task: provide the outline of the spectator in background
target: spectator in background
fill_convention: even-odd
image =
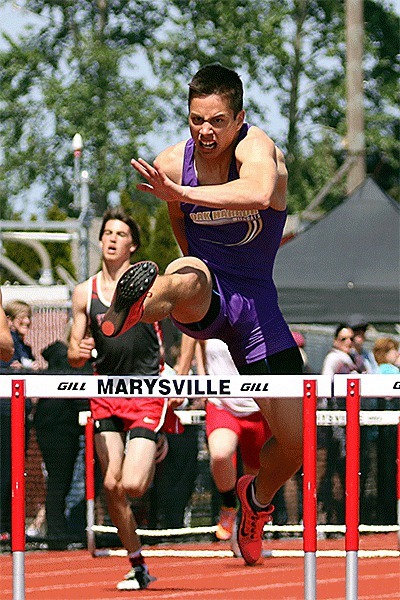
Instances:
[[[379,524],[388,525],[397,523],[396,497],[396,459],[397,437],[397,426],[393,425],[378,427],[378,439],[377,443],[378,463],[378,479],[377,518]],[[378,372],[382,374],[394,374],[396,375],[400,373],[400,365],[399,344],[393,337],[383,337],[376,340],[373,351],[378,367]],[[380,410],[400,410],[400,399],[388,398],[378,398],[378,406]]]
[[[394,338],[388,337],[383,337],[376,340],[373,351],[378,367],[378,373],[385,374],[397,374],[400,372],[399,343]]]
[[[38,444],[41,451],[47,474],[46,485],[46,501],[47,541],[49,550],[62,550],[68,548],[68,543],[84,541],[86,524],[85,503],[83,499],[73,512],[74,518],[66,519],[66,498],[71,487],[76,461],[79,456],[81,437],[84,433],[83,427],[79,425],[79,411],[89,410],[88,400],[80,399],[43,398],[38,401],[33,421],[36,431]],[[75,369],[70,366],[67,359],[67,354],[70,331],[70,323],[65,330],[65,339],[56,341],[42,351],[42,355],[48,364],[48,373],[55,374],[78,374],[82,373],[93,374],[93,370],[90,363],[80,369]]]
[[[9,329],[14,347],[14,351],[11,357],[9,351],[0,362],[0,372],[7,373],[16,373],[20,374],[39,369],[39,365],[35,360],[30,346],[26,343],[25,339],[29,331],[32,313],[30,305],[23,301],[15,300],[7,304],[4,308],[4,312],[7,318]],[[11,400],[7,398],[0,401],[0,436],[1,458],[1,476],[0,485],[1,491],[0,514],[0,528],[2,539],[8,540],[11,530]],[[28,417],[32,408],[31,400],[27,399],[25,405],[26,420],[25,435],[25,447],[27,447],[29,436],[29,422]]]
[[[333,378],[334,375],[340,373],[345,374],[358,372],[357,370],[357,366],[353,358],[353,353],[354,347],[353,343],[354,337],[354,330],[346,323],[340,323],[336,328],[334,334],[334,338],[332,347],[325,357],[322,369],[322,374],[331,376]]]
[[[375,508],[371,502],[367,494],[367,483],[372,463],[372,459],[377,441],[379,427],[371,426],[360,427],[360,519],[361,523],[368,524],[373,524]],[[370,325],[361,314],[354,314],[349,317],[348,322],[349,326],[353,329],[353,347],[351,355],[357,367],[357,372],[373,374],[378,372],[378,367],[373,352],[366,349],[365,344],[367,331]],[[378,407],[378,401],[374,398],[361,398],[361,410],[376,410]]]
[[[32,311],[30,305],[22,301],[16,300],[7,304],[4,309],[5,313],[7,317],[14,345],[14,353],[11,359],[7,362],[2,362],[0,367],[5,367],[13,371],[28,370],[39,370],[40,366],[33,355],[31,347],[26,343],[25,339],[29,331],[31,325]]]
[[[9,509],[6,505],[9,501],[9,497],[8,486],[6,482],[10,475],[10,470],[9,455],[9,451],[5,457],[4,444],[8,431],[4,423],[4,419],[8,423],[8,414],[3,418],[3,410],[7,401],[5,398],[0,398],[0,419],[1,463],[0,486],[1,490],[0,509],[0,541],[6,541],[9,539],[10,523],[10,513]],[[0,291],[0,360],[7,363],[12,357],[14,353],[14,349],[13,340],[11,335],[7,318],[2,305],[2,296]],[[7,451],[9,445],[7,442]],[[7,494],[5,493],[7,487]]]
[[[14,353],[14,348],[13,339],[11,335],[6,315],[3,308],[1,290],[0,293],[0,360],[6,362],[10,361]]]
[[[325,427],[326,461],[326,471],[320,483],[320,495],[323,510],[326,514],[327,522],[331,524],[344,524],[344,489],[345,467],[345,432],[342,426],[333,426]],[[326,356],[322,368],[322,374],[332,377],[336,374],[360,373],[360,366],[355,363],[353,356],[354,345],[353,347],[354,331],[347,323],[341,323],[335,328],[333,346]],[[345,399],[331,397],[326,400],[324,408],[331,410],[345,410]]]
[[[363,316],[359,314],[354,314],[349,317],[348,324],[353,330],[353,345],[352,354],[354,362],[358,365],[360,365],[362,372],[373,374],[378,372],[378,367],[373,352],[366,349],[365,344],[366,334],[369,327],[369,324]]]

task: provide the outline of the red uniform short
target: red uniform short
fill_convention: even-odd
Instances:
[[[119,397],[111,398],[97,397],[91,399],[90,404],[93,419],[98,420],[113,417],[118,417],[123,422],[123,431],[127,431],[139,427],[149,429],[156,432],[160,430],[164,422],[167,405],[167,400],[163,398],[117,398]]]
[[[162,431],[169,433],[181,433],[183,429],[173,410],[168,407],[168,400],[165,398],[126,398],[128,397],[121,398],[115,397],[111,398],[98,397],[90,399],[90,407],[93,419],[98,420],[116,417],[121,420],[123,431],[127,431],[137,428],[144,428],[155,432]]]
[[[248,416],[240,417],[235,416],[227,410],[217,407],[210,402],[206,403],[206,432],[207,438],[215,430],[219,428],[223,428],[231,430],[236,433],[239,439],[238,445],[240,450],[241,456],[244,464],[253,469],[260,469],[259,457],[260,451],[265,442],[272,436],[271,431],[267,422],[259,411]]]

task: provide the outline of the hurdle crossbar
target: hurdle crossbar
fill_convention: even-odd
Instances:
[[[310,378],[302,375],[274,375],[246,376],[238,375],[225,377],[194,375],[169,377],[159,376],[140,377],[136,376],[104,376],[76,375],[26,375],[24,378],[27,397],[52,398],[64,398],[113,397],[157,398],[162,397],[170,398],[181,397],[187,398],[206,397],[236,397],[303,398],[303,382]],[[317,381],[320,397],[331,395],[331,379],[321,375],[315,375],[312,379]],[[5,390],[4,395],[10,397],[13,375],[2,375],[0,389]]]

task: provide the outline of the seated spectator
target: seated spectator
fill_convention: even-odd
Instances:
[[[373,351],[378,367],[378,372],[384,374],[398,374],[400,371],[400,364],[399,343],[394,338],[388,337],[383,337],[376,340]]]
[[[14,345],[14,353],[10,360],[6,361],[1,361],[0,366],[9,370],[15,371],[28,370],[39,370],[40,366],[33,355],[31,347],[27,344],[25,339],[29,331],[31,325],[32,311],[30,305],[22,301],[16,300],[7,304],[4,309],[6,315],[8,320],[10,330]]]

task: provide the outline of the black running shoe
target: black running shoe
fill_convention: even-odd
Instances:
[[[135,590],[146,589],[151,582],[155,581],[157,579],[149,574],[147,565],[143,564],[144,565],[139,565],[133,568],[125,575],[124,580],[117,584],[117,589],[121,591],[128,591]]]
[[[140,320],[143,313],[143,304],[149,290],[152,286],[158,274],[158,267],[154,262],[148,261],[143,261],[133,265],[122,275],[117,284],[116,289],[110,307],[105,314],[101,327],[102,333],[108,337],[115,337],[120,335],[132,327]]]

